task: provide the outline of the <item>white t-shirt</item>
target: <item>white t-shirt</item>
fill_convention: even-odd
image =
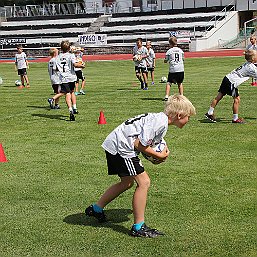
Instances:
[[[168,129],[168,117],[162,112],[158,113],[150,113],[142,114],[127,120],[120,125],[109,134],[103,143],[102,146],[104,149],[113,155],[119,154],[122,158],[131,158],[137,156],[138,154],[137,150],[134,147],[134,141],[138,138],[142,145],[145,146],[151,145],[155,142],[158,142],[165,136]]]
[[[148,51],[149,56],[146,58],[147,66],[148,67],[152,68],[154,63],[155,55],[154,51],[151,47]]]
[[[68,52],[64,53],[60,53],[56,59],[56,61],[57,67],[60,73],[61,82],[64,83],[75,82],[77,79],[74,68],[74,63],[76,63],[77,62],[74,54],[72,54]]]
[[[146,56],[148,56],[148,52],[147,48],[143,46],[140,48],[138,48],[137,44],[133,49],[133,56],[137,55]],[[145,58],[141,58],[143,59],[139,61],[134,61],[135,66],[140,67],[147,67],[146,61],[146,57]]]
[[[226,75],[226,76],[236,89],[240,84],[241,84],[246,81],[251,77],[256,78],[257,80],[257,68],[254,64],[250,62],[247,62],[235,69],[230,73]]]
[[[81,51],[80,53],[76,53],[75,55],[76,59],[77,62],[81,62],[82,60],[83,54]],[[74,70],[77,71],[82,70],[82,68],[76,68],[75,66]]]
[[[169,72],[172,73],[180,72],[184,72],[184,52],[178,47],[172,47],[166,52],[165,59],[169,64]]]
[[[56,60],[56,59],[54,56],[53,59],[52,57],[48,63],[48,71],[52,85],[55,84],[61,84],[60,72],[59,71],[57,67]]]
[[[257,44],[252,45],[254,44],[249,44],[246,48],[246,50],[257,50]]]
[[[19,69],[27,68],[26,60],[27,60],[26,54],[23,52],[19,53],[21,54],[17,53],[15,56],[15,62],[18,70]]]

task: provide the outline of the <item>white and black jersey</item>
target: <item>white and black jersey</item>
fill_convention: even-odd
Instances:
[[[60,76],[62,84],[64,83],[75,82],[77,79],[74,68],[74,64],[77,62],[76,59],[75,55],[68,52],[59,54],[56,59],[57,61],[57,67],[60,73]]]
[[[152,68],[154,64],[155,54],[153,49],[151,47],[148,51],[148,57],[146,58],[147,66],[147,67]]]
[[[257,80],[257,68],[254,64],[250,62],[247,62],[235,69],[230,73],[226,75],[226,76],[234,87],[236,88],[241,84],[246,81],[251,77],[256,78]]]
[[[138,138],[142,145],[145,146],[151,145],[155,142],[158,142],[165,136],[168,129],[168,119],[167,115],[162,112],[158,113],[150,113],[142,114],[127,120],[120,125],[109,134],[103,143],[102,146],[105,150],[113,155],[119,154],[122,158],[132,158],[137,156],[138,154],[137,150],[134,147],[134,141]]]
[[[17,53],[15,56],[15,63],[18,70],[21,69],[26,69],[27,67],[27,61],[26,63],[27,59],[26,54],[23,52],[19,53],[21,54]]]
[[[169,64],[169,72],[172,73],[180,72],[184,72],[184,52],[178,47],[172,47],[167,51],[165,55],[165,59]]]
[[[144,46],[140,47],[139,49],[137,45],[133,48],[133,56],[137,55],[146,56],[144,57],[140,60],[135,60],[134,62],[136,67],[147,67],[146,59],[148,56],[148,51],[146,47]]]
[[[61,84],[60,72],[59,71],[57,67],[56,59],[54,56],[53,59],[52,57],[48,63],[48,71],[52,85],[58,84],[57,85]]]

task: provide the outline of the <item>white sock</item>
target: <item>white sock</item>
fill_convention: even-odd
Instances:
[[[69,109],[69,112],[73,112],[73,110],[71,106]]]
[[[72,107],[73,109],[77,109],[76,106],[76,105],[75,103]]]
[[[235,122],[238,118],[238,114],[233,114],[233,119]]]
[[[214,111],[214,108],[212,107],[210,107],[208,113],[208,115],[213,115]]]
[[[169,96],[170,95],[165,95],[165,98],[168,98]]]

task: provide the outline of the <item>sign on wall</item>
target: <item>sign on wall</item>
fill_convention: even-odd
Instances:
[[[4,39],[0,38],[0,45],[13,45],[22,44],[26,44],[26,39],[24,38],[16,38]]]
[[[81,45],[106,45],[107,43],[107,35],[105,34],[86,34],[84,35],[79,35],[78,38],[78,43]]]

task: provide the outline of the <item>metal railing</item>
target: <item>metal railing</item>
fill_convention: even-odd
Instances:
[[[205,30],[204,35],[205,37],[206,35],[213,27],[216,28],[218,22],[224,19],[226,19],[227,16],[229,12],[237,10],[236,9],[234,3],[234,1],[231,2],[231,3],[222,9],[222,11],[221,11],[223,15],[216,15],[210,20],[209,20],[205,26]],[[214,21],[214,26],[213,24]]]

